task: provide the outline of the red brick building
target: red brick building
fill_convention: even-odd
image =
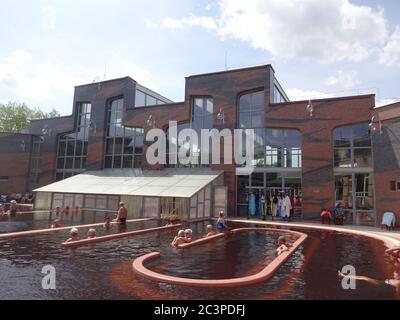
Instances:
[[[375,95],[369,95],[290,102],[276,78],[273,66],[265,65],[256,67],[190,76],[186,78],[184,102],[175,103],[141,86],[130,77],[75,87],[74,110],[71,116],[32,122],[31,135],[25,136],[25,151],[20,147],[21,135],[4,135],[0,137],[1,157],[0,192],[22,191],[44,186],[84,172],[121,176],[120,170],[141,169],[145,177],[147,172],[159,172],[160,176],[170,176],[175,168],[194,167],[193,180],[210,174],[210,186],[216,190],[194,190],[185,195],[188,200],[181,207],[190,212],[189,218],[195,219],[211,215],[222,208],[231,216],[262,215],[263,201],[267,203],[275,197],[285,194],[291,199],[292,214],[307,219],[318,218],[321,208],[333,208],[339,201],[344,205],[348,223],[372,225],[379,225],[384,211],[394,211],[400,221],[400,103],[375,109]],[[255,129],[255,155],[251,164],[254,170],[250,175],[237,174],[242,170],[235,164],[220,164],[200,165],[198,160],[201,154],[209,154],[211,149],[197,147],[189,164],[148,164],[144,156],[150,143],[143,138],[150,129],[157,128],[168,131],[169,121],[178,121],[178,131],[191,127],[199,132],[203,129]],[[39,190],[39,194],[47,193],[48,197],[39,201],[41,207],[53,207],[62,184]],[[160,190],[157,195],[168,197],[174,209],[180,194]],[[141,199],[139,207],[132,199],[130,206],[139,215],[145,215],[145,200]],[[161,201],[158,206],[153,206],[154,214],[166,212],[167,202]],[[137,189],[131,197],[147,197],[146,193]],[[23,163],[8,164],[18,154]],[[85,195],[82,190],[76,192],[70,187],[65,193]],[[185,184],[180,182],[173,188],[183,191]],[[115,186],[112,200],[104,200],[114,203],[118,193]],[[40,141],[38,148],[33,148],[33,141]],[[178,149],[185,143],[177,140]],[[79,178],[74,177],[74,183],[79,184]],[[93,207],[97,200],[90,199]],[[157,197],[149,191],[148,196]]]

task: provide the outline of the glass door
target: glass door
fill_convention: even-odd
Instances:
[[[344,173],[335,175],[335,207],[340,201],[345,210],[346,218],[345,222],[357,225],[375,225],[374,194],[374,186],[372,173]]]

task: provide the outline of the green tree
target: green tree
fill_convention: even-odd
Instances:
[[[54,109],[48,113],[44,112],[38,108],[30,108],[24,103],[9,102],[7,105],[0,104],[0,132],[20,132],[25,129],[28,129],[30,125],[30,120],[35,119],[41,119],[59,117],[60,115],[58,111]]]

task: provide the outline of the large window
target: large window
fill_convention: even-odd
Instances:
[[[369,124],[360,124],[358,125],[343,127],[335,129],[333,133],[334,145],[334,166],[341,168],[359,168],[372,167],[372,159],[371,140],[369,132]]]
[[[122,124],[123,108],[123,98],[112,100],[108,107],[106,147],[105,154],[105,159],[104,168],[140,168],[143,160],[143,129],[131,128],[124,127]]]
[[[238,113],[239,123],[239,128],[260,128],[264,127],[264,119],[265,115],[264,110],[264,91],[258,91],[256,92],[249,93],[240,96],[239,101]]]
[[[41,155],[41,151],[42,139],[39,137],[33,137],[31,163],[29,181],[29,189],[31,190],[35,189],[38,185],[39,179],[40,169]]]
[[[58,142],[58,150],[57,163],[56,180],[58,181],[82,172],[86,169],[87,150],[91,113],[91,103],[79,103],[77,108],[75,132],[63,135],[60,136]]]
[[[190,123],[182,124],[178,125],[178,137],[181,130],[190,128],[196,131],[198,138],[198,144],[195,143],[188,138],[179,139],[176,141],[172,141],[172,143],[177,144],[177,152],[180,152],[181,148],[185,148],[187,151],[187,156],[191,156],[191,161],[187,164],[183,164],[179,163],[179,158],[177,165],[171,165],[173,166],[184,167],[182,166],[193,167],[201,166],[201,154],[208,153],[209,163],[211,163],[211,143],[209,140],[209,146],[206,150],[201,150],[201,129],[213,129],[213,99],[208,97],[195,97],[192,101],[192,115]],[[167,153],[170,159],[176,156],[175,154],[170,154],[167,148]],[[169,165],[172,162],[169,160],[168,161]],[[169,130],[166,135],[169,136]],[[170,145],[167,142],[167,147]]]
[[[372,162],[371,141],[368,124],[359,124],[351,126],[336,128],[333,133],[334,155],[335,187],[335,196],[336,204],[340,202],[344,207],[348,223],[367,225],[375,225],[374,197],[373,166]]]
[[[299,130],[285,129],[260,128],[258,129],[254,129],[254,159],[252,165],[256,167],[275,168],[301,168],[301,134]]]
[[[237,175],[237,216],[241,216],[244,217],[250,215],[250,201],[254,200],[255,208],[253,212],[254,215],[261,217],[263,213],[263,203],[262,198],[265,201],[268,213],[271,214],[271,205],[274,198],[284,194],[288,195],[291,201],[292,207],[292,217],[301,216],[302,212],[301,208],[302,204],[302,195],[301,172],[297,171],[286,172],[283,170],[280,172],[254,172],[250,175]]]
[[[282,103],[287,102],[287,100],[285,96],[281,91],[277,85],[274,85],[273,98],[273,103]]]
[[[140,90],[136,90],[135,95],[135,107],[142,107],[152,105],[165,104],[165,102],[150,95],[145,93],[144,92]]]

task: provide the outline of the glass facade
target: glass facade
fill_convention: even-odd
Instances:
[[[41,138],[39,137],[33,137],[32,146],[31,164],[30,168],[29,183],[29,189],[32,190],[36,188],[38,186],[40,170],[41,158],[41,146],[43,142]]]
[[[346,215],[346,222],[361,225],[375,225],[374,196],[373,166],[372,157],[372,147],[368,124],[357,124],[359,125],[348,126],[335,129],[333,133],[334,145],[334,160],[335,182],[335,200],[336,204],[340,202],[344,207]]]
[[[194,97],[192,101],[192,115],[190,123],[181,124],[177,126],[178,137],[177,141],[173,140],[172,143],[177,145],[177,152],[183,152],[186,148],[188,157],[191,151],[190,163],[186,164],[178,163],[175,165],[169,160],[176,155],[169,152],[169,129],[167,132],[168,139],[167,140],[167,162],[169,167],[189,167],[210,166],[206,164],[202,165],[201,162],[201,154],[206,152],[210,164],[211,162],[211,142],[209,142],[209,147],[205,150],[201,150],[201,129],[213,129],[213,99],[208,97]],[[184,137],[183,139],[179,139],[179,132],[185,129],[189,129],[190,128],[196,131],[198,138],[198,143],[193,142],[189,137]]]
[[[285,194],[289,196],[292,206],[291,217],[299,217],[302,213],[301,209],[302,203],[301,171],[261,172],[256,171],[249,175],[241,175],[237,176],[237,215],[244,217],[249,216],[250,195],[254,196],[255,206],[255,216],[261,217],[263,209],[262,210],[260,197],[264,198],[267,206],[271,204],[274,197],[278,197]]]
[[[105,154],[104,168],[140,168],[143,161],[143,129],[131,128],[124,127],[122,124],[123,110],[123,98],[113,100],[109,103],[107,113],[107,130]]]
[[[245,94],[240,96],[238,110],[239,128],[263,128],[265,123],[264,100],[264,90]]]
[[[365,167],[367,168],[372,167],[372,149],[371,140],[369,132],[369,124],[361,124],[352,126],[336,128],[333,133],[334,145],[334,167],[339,168],[361,168]]]
[[[135,107],[141,107],[153,105],[165,104],[165,102],[150,95],[145,93],[142,91],[137,89],[135,92]]]
[[[91,113],[91,103],[79,103],[77,107],[76,121],[75,125],[76,131],[72,133],[61,135],[58,141],[57,161],[56,180],[58,181],[72,176],[86,170],[86,166],[88,139],[90,127]]]
[[[273,98],[273,103],[283,103],[288,101],[285,97],[284,95],[278,87],[277,85],[274,85]]]

